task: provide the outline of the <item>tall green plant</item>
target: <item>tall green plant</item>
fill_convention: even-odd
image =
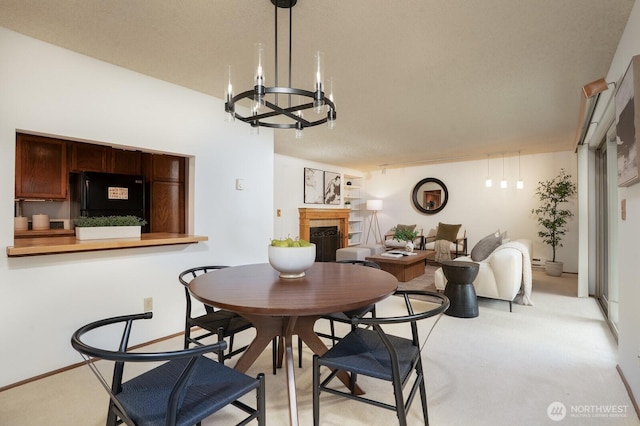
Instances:
[[[559,174],[554,178],[550,180],[538,182],[536,193],[541,203],[540,207],[532,209],[532,213],[536,215],[538,223],[545,229],[537,233],[544,243],[552,246],[553,256],[552,261],[556,262],[556,247],[562,247],[561,241],[566,232],[567,219],[574,215],[570,210],[561,207],[561,204],[566,203],[571,196],[575,195],[577,189],[575,184],[571,180],[571,175],[567,174],[565,170],[561,169]]]

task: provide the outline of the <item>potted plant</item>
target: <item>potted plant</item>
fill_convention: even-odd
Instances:
[[[393,238],[399,241],[405,241],[406,243],[405,248],[407,252],[412,252],[414,248],[414,240],[418,237],[419,233],[413,229],[408,228],[404,227],[397,227],[393,228],[394,233]]]
[[[114,216],[80,217],[75,219],[76,237],[79,240],[102,239],[125,238],[140,238],[141,232],[141,227],[148,222],[135,216],[130,215],[128,216]]]
[[[567,219],[573,216],[572,212],[561,205],[565,203],[575,194],[577,189],[575,184],[571,179],[571,175],[567,174],[565,170],[561,169],[559,174],[555,178],[545,181],[538,182],[536,193],[541,203],[540,207],[531,210],[537,217],[537,221],[545,229],[537,233],[544,243],[550,245],[552,249],[552,260],[545,263],[545,271],[548,275],[557,276],[561,276],[563,269],[563,262],[556,262],[556,252],[558,247],[562,247],[562,237],[566,234],[566,230]]]

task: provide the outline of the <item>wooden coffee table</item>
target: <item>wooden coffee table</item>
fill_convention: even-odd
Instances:
[[[375,255],[366,257],[366,260],[373,261],[380,265],[381,269],[394,275],[399,282],[406,282],[424,274],[425,270],[425,265],[427,258],[434,252],[431,250],[414,250],[415,255],[408,255],[397,258],[380,255]]]

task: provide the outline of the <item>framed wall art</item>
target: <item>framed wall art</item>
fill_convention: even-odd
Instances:
[[[640,127],[640,107],[636,107],[635,102],[636,100],[640,101],[640,55],[633,57],[617,89],[615,96],[616,122],[617,155],[618,173],[618,186],[629,186],[640,181],[640,170],[637,156],[638,140],[638,136],[637,132]],[[635,112],[637,109],[639,113]]]
[[[324,204],[324,172],[321,170],[310,168],[304,168],[304,203],[309,204]]]
[[[337,205],[341,204],[341,177],[340,173],[337,173],[325,171],[324,174],[324,204]]]

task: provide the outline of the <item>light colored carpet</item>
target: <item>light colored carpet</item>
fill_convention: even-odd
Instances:
[[[423,352],[426,374],[431,425],[596,425],[640,425],[616,368],[616,344],[594,299],[575,297],[576,277],[568,274],[561,279],[547,278],[542,271],[534,271],[533,299],[535,306],[514,305],[511,314],[506,302],[479,299],[480,314],[477,318],[465,319],[443,316],[429,339]],[[107,395],[85,366],[0,393],[0,425],[104,425]],[[361,425],[397,425],[393,412],[323,394],[321,398],[321,424],[330,426]],[[267,387],[267,424],[278,426],[288,424],[287,397],[284,371],[271,375],[270,351],[266,351],[249,370],[250,376],[265,371]],[[303,369],[296,369],[300,425],[311,425],[311,352],[305,347]],[[358,381],[370,396],[390,395],[388,385],[360,376]],[[207,419],[202,425],[233,425],[234,413],[232,408]],[[397,313],[401,298],[389,298],[378,305],[378,315]],[[546,412],[552,403],[563,403],[566,416],[562,421],[553,421]],[[411,409],[409,425],[422,425],[418,398]],[[180,348],[180,339],[176,338],[154,345],[159,349]],[[406,284],[412,286],[429,285],[429,275]],[[430,323],[420,325],[423,338]],[[613,408],[619,411],[615,417],[606,413]],[[319,321],[318,327],[326,327],[326,322]],[[393,330],[401,335],[405,331]]]

